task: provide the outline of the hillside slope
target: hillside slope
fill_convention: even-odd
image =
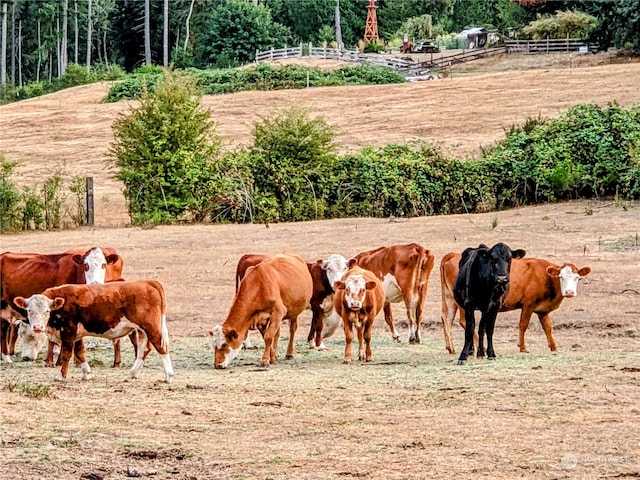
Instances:
[[[453,155],[472,157],[504,136],[504,131],[514,124],[520,124],[530,117],[555,117],[575,104],[591,102],[602,104],[615,101],[626,107],[640,100],[640,63],[591,67],[554,69],[550,68],[453,76],[435,81],[396,85],[318,88],[269,92],[244,92],[221,96],[206,96],[204,102],[211,110],[226,149],[250,144],[252,124],[275,108],[291,104],[308,106],[312,113],[324,116],[339,131],[338,142],[343,150],[355,149],[368,145],[382,145],[420,139],[438,144]],[[8,159],[20,162],[18,181],[22,184],[39,185],[53,170],[62,168],[71,175],[94,176],[96,192],[96,220],[99,225],[119,225],[129,222],[119,184],[111,179],[105,163],[112,138],[111,124],[118,114],[128,110],[130,103],[100,104],[110,85],[103,83],[74,88],[42,97],[0,107],[0,150]]]

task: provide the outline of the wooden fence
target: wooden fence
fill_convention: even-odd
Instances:
[[[569,38],[565,39],[526,40],[510,40],[505,42],[506,53],[533,54],[565,53],[574,52],[586,53],[593,49],[593,45],[589,45],[580,39],[574,39]]]
[[[359,53],[357,50],[353,51],[341,49],[322,47],[315,47],[311,43],[307,44],[301,44],[295,47],[287,47],[276,49],[272,48],[264,52],[256,51],[255,62],[266,61],[272,61],[291,58],[297,58],[307,56],[325,59],[351,61],[358,61]]]

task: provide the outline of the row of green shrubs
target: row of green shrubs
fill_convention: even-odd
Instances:
[[[376,85],[406,82],[405,78],[394,71],[384,67],[365,65],[346,65],[330,70],[292,64],[281,66],[272,66],[266,63],[261,63],[241,69],[212,69],[202,70],[190,68],[181,72],[195,78],[201,93],[209,95],[231,93],[250,90],[263,90],[298,89],[310,87],[356,85]],[[151,90],[164,78],[163,68],[151,66],[140,68],[112,86],[104,101],[107,103],[136,98],[141,94],[144,88]]]
[[[52,78],[52,80],[43,80],[35,82],[31,82],[22,86],[17,86],[9,85],[4,89],[0,89],[0,104],[4,104],[16,101],[23,100],[47,94],[71,87],[93,83],[100,81],[110,81],[125,78],[126,74],[122,68],[117,65],[107,68],[102,65],[94,65],[89,72],[85,66],[72,63],[67,66],[65,72],[61,78]]]
[[[289,108],[254,125],[254,145],[221,156],[215,163],[202,163],[197,172],[207,171],[205,178],[186,188],[188,182],[165,182],[161,191],[148,184],[137,183],[137,178],[153,178],[157,175],[150,171],[143,175],[128,172],[119,178],[138,199],[147,198],[143,207],[129,195],[133,223],[165,223],[176,219],[221,222],[291,221],[345,217],[415,216],[492,211],[511,207],[582,198],[614,198],[628,200],[640,198],[640,105],[625,109],[616,104],[605,106],[587,104],[574,107],[556,119],[529,119],[523,126],[514,126],[502,141],[483,152],[482,158],[472,160],[451,158],[429,143],[409,143],[378,148],[367,147],[359,151],[341,155],[335,152],[331,127],[318,118],[312,119],[303,109]]]

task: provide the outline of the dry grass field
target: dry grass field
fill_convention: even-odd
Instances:
[[[124,341],[124,367],[111,369],[112,353],[104,341],[88,354],[95,378],[83,383],[79,369],[72,370],[66,384],[52,381],[57,371],[43,367],[43,361],[0,364],[0,480],[42,478],[107,480],[129,478],[182,479],[442,479],[479,477],[499,479],[640,478],[640,284],[640,202],[602,201],[570,202],[479,214],[414,218],[403,221],[361,218],[288,224],[171,226],[146,229],[118,226],[0,235],[0,251],[56,252],[79,246],[114,246],[124,258],[124,277],[158,279],[166,289],[175,376],[172,385],[164,385],[160,357],[152,351],[138,381],[121,382],[133,362],[131,345]],[[311,314],[304,312],[296,339],[296,358],[260,369],[261,349],[243,351],[227,370],[215,370],[206,332],[225,319],[233,298],[235,264],[244,252],[275,253],[290,247],[310,262],[336,252],[348,256],[377,246],[417,241],[435,252],[436,262],[428,291],[422,345],[408,345],[402,307],[393,305],[403,341],[395,344],[380,317],[373,332],[373,363],[342,365],[343,333],[330,338],[325,353],[308,349],[305,342]],[[557,115],[573,103],[618,101],[626,106],[639,99],[639,64],[560,69],[544,69],[475,74],[412,85],[244,94],[206,98],[228,147],[249,142],[250,122],[284,100],[306,104],[341,127],[340,143],[345,149],[418,137],[438,141],[453,152],[471,155],[502,136],[503,129],[532,115]],[[568,299],[552,314],[559,351],[551,354],[538,321],[533,319],[526,338],[530,353],[518,352],[518,311],[499,314],[495,334],[497,361],[470,360],[466,366],[456,366],[457,356],[446,353],[440,321],[440,259],[447,252],[501,240],[529,255],[593,268],[575,298]],[[84,87],[0,108],[0,150],[10,159],[20,160],[22,180],[27,181],[65,159],[70,172],[91,174],[100,179],[101,212],[119,219],[120,192],[103,168],[112,119],[127,106],[98,104],[106,85]],[[458,351],[463,343],[462,328],[456,327],[453,338]],[[288,329],[284,328],[279,350],[283,357]],[[255,345],[262,346],[259,335],[251,333]]]

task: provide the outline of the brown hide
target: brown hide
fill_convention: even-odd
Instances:
[[[297,327],[297,317],[307,306],[312,295],[312,280],[307,265],[300,256],[293,254],[279,254],[267,258],[247,269],[244,277],[240,283],[228,316],[221,328],[228,344],[233,348],[238,348],[246,337],[249,329],[254,325],[262,333],[265,343],[265,349],[261,363],[266,366],[275,361],[277,357],[277,347],[281,320],[286,319],[290,320],[290,338],[287,353],[288,359],[293,356],[294,335]]]
[[[128,282],[124,281],[87,285],[65,285],[48,289],[41,293],[52,300],[63,299],[64,303],[60,309],[51,312],[49,325],[59,330],[62,347],[61,357],[62,367],[62,376],[66,377],[69,359],[75,343],[84,336],[101,335],[118,325],[123,317],[135,324],[146,334],[149,343],[162,355],[169,353],[168,339],[163,336],[163,319],[166,309],[166,302],[163,287],[158,281],[141,280]],[[119,336],[132,333],[128,331]],[[145,357],[149,350],[147,346]],[[83,328],[84,332],[79,327]]]
[[[66,284],[85,284],[84,267],[74,261],[74,255],[84,256],[94,247],[83,249],[74,249],[57,254],[19,253],[7,252],[0,254],[0,353],[13,355],[13,348],[17,334],[17,330],[9,321],[14,318],[22,317],[14,308],[12,301],[15,297],[21,296],[25,298],[41,292],[50,287]],[[108,261],[106,271],[105,281],[111,281],[121,278],[123,265],[123,259],[114,249],[107,247],[100,247]],[[50,344],[49,350],[52,357],[52,349]]]
[[[380,280],[375,274],[357,266],[353,266],[345,275],[342,280],[336,283],[336,291],[334,297],[334,304],[336,311],[343,321],[345,336],[345,348],[344,363],[350,363],[352,355],[351,348],[354,335],[354,326],[356,327],[359,345],[359,359],[368,362],[372,360],[371,341],[373,323],[377,315],[383,308],[385,301],[384,289]],[[361,308],[357,311],[351,310],[346,299],[347,292],[344,286],[348,285],[349,279],[357,275],[361,275],[367,284],[367,288]]]
[[[525,333],[529,325],[530,319],[533,313],[537,314],[547,338],[551,351],[557,351],[557,345],[553,336],[551,319],[549,314],[560,307],[563,297],[559,278],[547,274],[547,268],[551,266],[561,268],[565,266],[571,266],[577,271],[575,265],[567,263],[560,266],[544,259],[534,258],[514,258],[511,264],[509,288],[499,311],[503,312],[522,309],[519,322],[519,346],[521,352],[526,352]],[[460,254],[451,252],[442,257],[440,270],[442,297],[442,312],[441,316],[445,339],[445,345],[450,354],[456,353],[452,340],[452,328],[456,313],[460,313],[460,323],[464,329],[465,324],[464,311],[459,308],[453,297],[453,287],[459,268]]]
[[[359,253],[351,260],[354,264],[371,271],[382,280],[386,274],[393,274],[402,293],[409,321],[409,343],[420,343],[421,339],[420,329],[430,274],[433,268],[435,259],[433,252],[415,243],[382,247],[372,250]],[[391,330],[393,338],[399,341],[399,336],[396,332],[395,325],[388,301],[384,306],[385,320]],[[416,309],[411,309],[411,301],[413,296],[417,296]]]

